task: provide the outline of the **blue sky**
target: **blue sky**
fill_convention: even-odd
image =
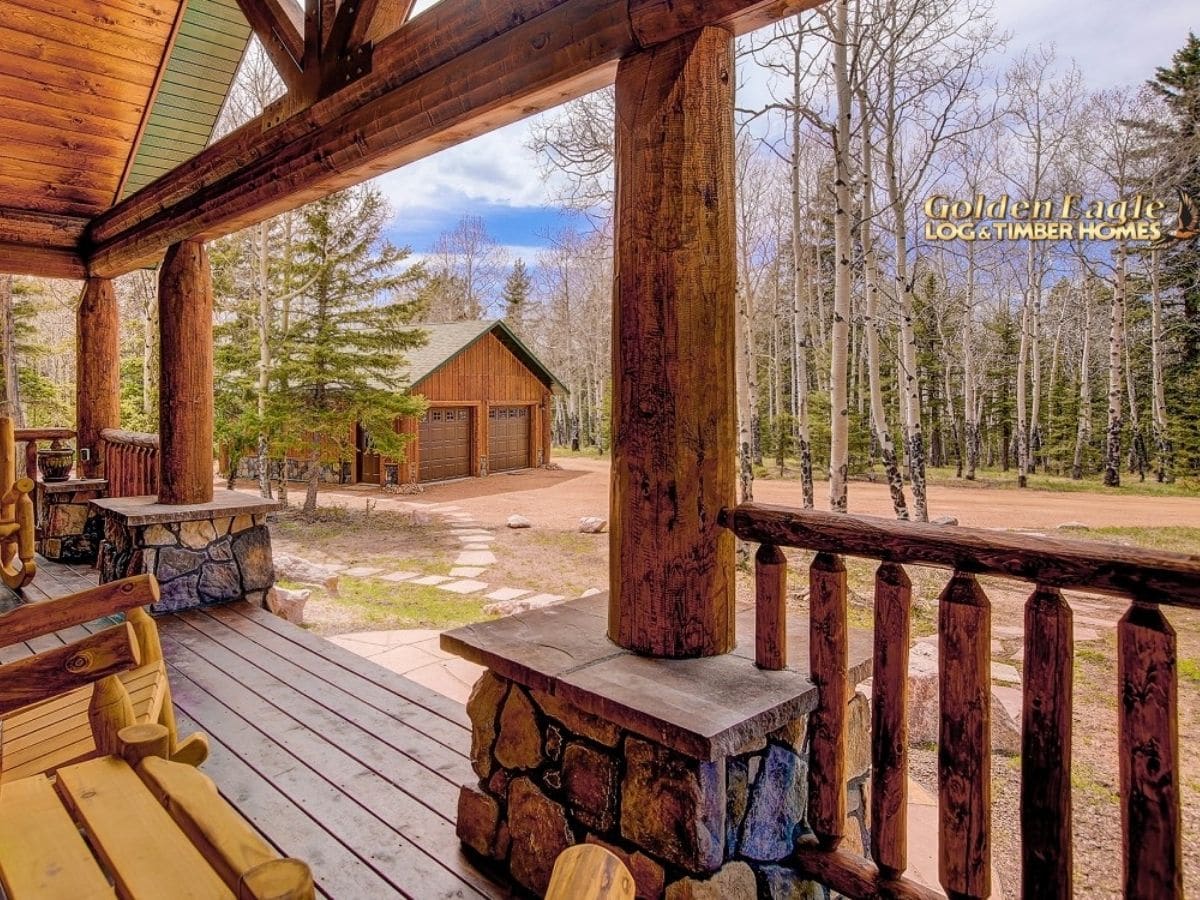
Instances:
[[[528,122],[519,122],[380,177],[376,181],[388,197],[395,214],[388,234],[395,243],[409,245],[417,255],[431,250],[439,235],[465,215],[482,216],[494,237],[512,254],[535,264],[538,249],[547,245],[546,234],[570,222],[555,207],[553,186],[541,180],[533,154],[527,149]],[[1193,0],[1163,0],[1133,5],[1116,0],[998,0],[994,13],[1001,28],[1011,33],[1008,56],[1036,43],[1054,43],[1060,59],[1075,58],[1091,87],[1100,88],[1141,82],[1152,75],[1155,66],[1168,62],[1171,54],[1181,46],[1189,29],[1200,31],[1200,4]],[[757,74],[743,72],[742,96],[766,89]],[[435,0],[420,0],[418,12],[431,6]]]

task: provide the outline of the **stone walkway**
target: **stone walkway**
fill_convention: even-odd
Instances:
[[[484,608],[486,613],[508,615],[561,602],[566,596],[510,586],[495,585],[485,580],[488,568],[497,561],[491,546],[497,536],[458,507],[448,504],[430,504],[411,501],[397,501],[403,509],[441,518],[459,544],[459,549],[446,575],[422,575],[416,572],[390,571],[376,567],[349,567],[335,563],[321,563],[328,569],[350,577],[368,578],[391,583],[408,583],[435,587],[453,595],[482,597],[491,602]],[[472,686],[484,669],[441,651],[437,632],[426,628],[345,634],[329,638],[332,642],[459,702],[466,703]],[[600,592],[595,588],[584,595]]]

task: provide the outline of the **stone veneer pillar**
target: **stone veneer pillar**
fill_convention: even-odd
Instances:
[[[525,889],[544,894],[556,857],[569,846],[582,842],[599,843],[619,856],[634,875],[639,898],[748,900],[825,897],[826,889],[801,877],[785,863],[798,839],[811,833],[807,824],[809,748],[808,715],[816,705],[816,689],[803,671],[764,672],[753,665],[753,616],[738,618],[738,632],[749,637],[749,652],[691,660],[651,660],[622,650],[604,638],[604,597],[600,596],[446,632],[441,647],[489,668],[474,687],[467,708],[472,727],[471,761],[478,780],[461,788],[456,829],[465,847],[485,865],[500,867]],[[846,850],[864,852],[868,844],[869,704],[864,694],[851,692],[848,721]],[[870,640],[852,633],[850,682],[869,676]]]
[[[98,511],[89,505],[92,500],[102,497],[107,487],[106,479],[74,479],[63,482],[46,482],[40,479],[37,483],[37,508],[38,552],[45,558],[65,563],[78,563],[95,564],[103,535],[103,521]]]
[[[280,503],[230,491],[218,491],[211,503],[182,507],[157,504],[154,497],[120,498],[92,501],[104,518],[104,533],[99,556],[100,579],[103,583],[138,574],[153,574],[160,584],[160,601],[152,608],[155,613],[173,612],[194,607],[244,600],[261,606],[275,579],[266,514],[279,508]]]

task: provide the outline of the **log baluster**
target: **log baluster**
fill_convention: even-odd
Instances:
[[[787,599],[787,561],[782,551],[775,545],[764,543],[758,549],[755,559],[756,587],[756,664],[761,668],[769,670],[783,670],[787,665],[786,603]]]
[[[848,691],[848,651],[847,574],[841,558],[833,554],[819,552],[810,567],[810,612],[811,624],[810,657],[811,677],[818,690],[817,706],[809,718],[811,739],[809,823],[823,850],[834,850],[844,837],[846,818],[846,738]]]
[[[950,898],[987,898],[991,892],[990,816],[991,812],[990,727],[990,642],[991,638],[990,603],[973,575],[956,572],[939,598],[939,700],[940,704],[939,754],[940,882]]]
[[[1118,624],[1118,662],[1120,745],[1119,750],[1123,832],[1124,892],[1130,900],[1183,897],[1177,703],[1176,636],[1158,606],[1135,601]]]
[[[884,562],[876,572],[874,606],[874,655],[872,692],[871,853],[881,872],[892,879],[901,875],[907,867],[908,726],[907,715],[907,687],[910,639],[911,581],[901,565]]]
[[[1066,900],[1072,896],[1071,747],[1073,664],[1073,613],[1058,589],[1039,586],[1027,601],[1024,620],[1025,642],[1021,774],[1022,895],[1029,900]]]

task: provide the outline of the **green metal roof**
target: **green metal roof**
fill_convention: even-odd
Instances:
[[[415,326],[427,335],[427,341],[423,346],[406,351],[405,358],[408,364],[404,373],[414,388],[422,380],[468,349],[486,334],[492,333],[551,389],[568,393],[565,387],[501,319],[437,324],[420,324]]]
[[[193,156],[208,144],[217,120],[250,39],[251,31],[235,0],[188,0],[182,22],[123,192],[122,199]]]

